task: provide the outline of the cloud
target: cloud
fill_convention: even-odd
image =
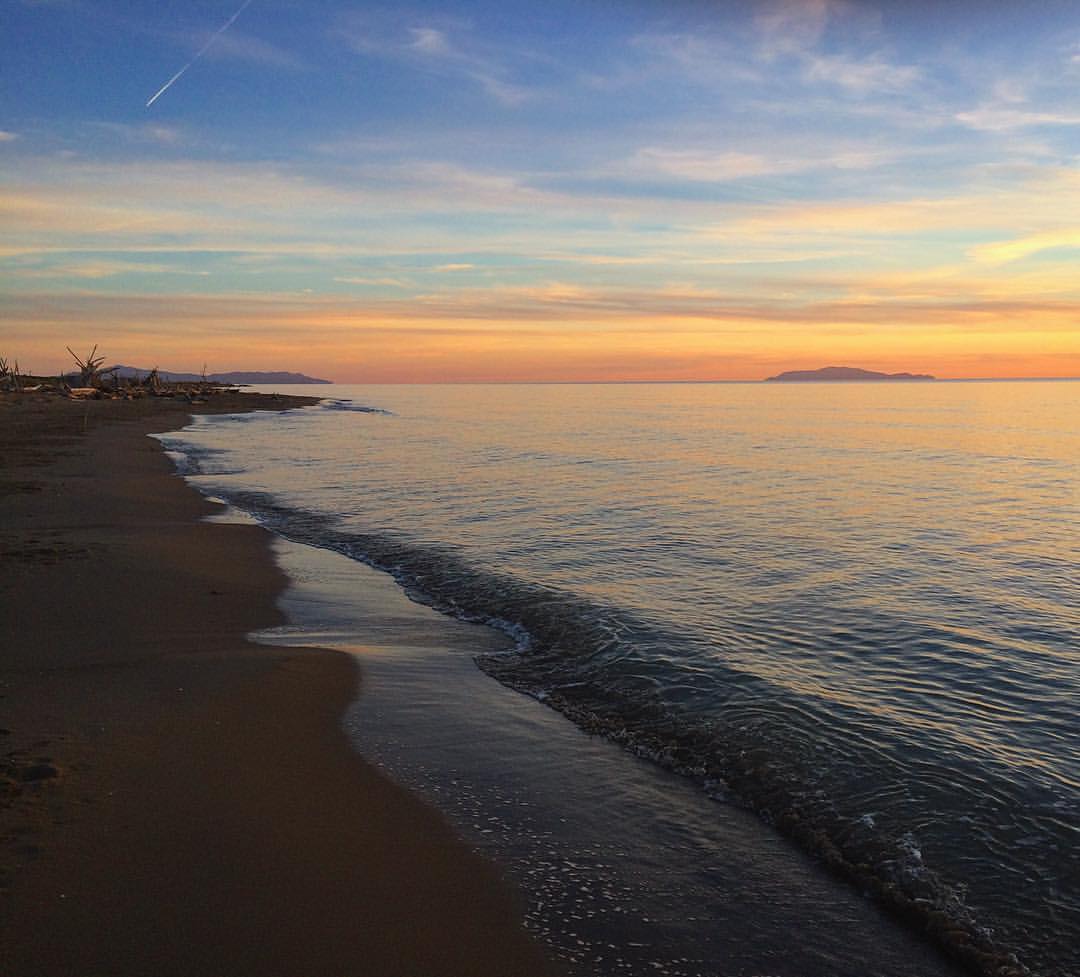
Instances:
[[[692,182],[711,183],[729,182],[749,178],[793,174],[817,170],[853,170],[870,169],[893,161],[897,154],[887,149],[837,145],[834,140],[818,155],[809,155],[799,153],[796,148],[789,148],[777,139],[768,152],[752,152],[704,147],[641,147],[626,162],[607,169],[608,174],[642,177],[666,176]]]
[[[1022,128],[1038,126],[1080,126],[1080,114],[1024,110],[1001,106],[989,105],[974,110],[957,113],[955,119],[966,126],[978,130],[994,132],[1004,132]]]
[[[784,161],[755,154],[732,151],[717,151],[647,147],[638,150],[628,162],[626,168],[630,173],[653,174],[662,174],[693,181],[712,182],[735,180],[741,178],[790,171],[790,165]]]
[[[755,18],[758,37],[757,57],[766,64],[787,60],[796,64],[804,81],[813,84],[834,85],[858,94],[893,93],[906,90],[922,78],[923,71],[915,66],[892,63],[881,50],[873,50],[879,39],[880,17],[869,8],[840,0],[781,0],[761,6]],[[844,49],[838,50],[841,41],[832,35],[843,34]]]
[[[368,286],[377,286],[408,287],[409,283],[403,279],[388,277],[382,277],[376,278],[356,276],[340,276],[333,279],[335,282]]]
[[[5,289],[28,289],[54,261],[89,283],[127,270],[145,280],[153,265],[214,268],[213,288],[224,294],[252,286],[251,262],[273,263],[273,276],[341,294],[351,287],[403,289],[424,282],[426,308],[442,307],[459,315],[477,280],[507,285],[561,279],[561,290],[509,295],[504,312],[563,309],[567,317],[599,315],[605,305],[629,316],[618,285],[636,287],[632,299],[680,282],[679,301],[691,302],[691,289],[709,292],[714,310],[776,304],[777,297],[838,297],[830,277],[857,266],[859,279],[902,266],[923,274],[913,296],[953,298],[962,293],[947,280],[931,283],[929,270],[944,265],[966,266],[969,279],[1001,279],[1001,298],[1015,298],[1022,288],[1008,283],[1030,268],[987,273],[993,259],[1014,260],[1002,248],[972,251],[1007,236],[1048,247],[1046,233],[1062,225],[1063,201],[1076,199],[1080,177],[1063,169],[1054,177],[975,180],[963,194],[823,200],[794,200],[755,192],[719,200],[644,198],[613,202],[607,197],[536,192],[505,171],[477,172],[451,164],[414,163],[333,169],[333,180],[304,177],[284,164],[144,161],[136,164],[63,163],[43,158],[8,167],[9,188],[0,188],[0,256],[50,256],[47,261],[5,261]],[[1039,261],[1040,281],[1022,285],[1033,296],[1068,298],[1080,292],[1074,274]],[[691,174],[714,159],[698,149],[672,158]],[[501,313],[476,297],[465,304],[493,317]],[[142,268],[94,265],[99,260],[140,263]],[[758,165],[756,160],[723,160],[734,168]],[[401,302],[385,314],[407,315],[409,303]]]
[[[18,134],[8,131],[0,130],[0,143],[14,141],[20,138]]]
[[[597,88],[612,88],[636,85],[656,74],[658,66],[674,71],[693,84],[708,86],[729,83],[760,84],[764,79],[764,73],[747,58],[745,50],[729,38],[706,33],[654,33],[640,34],[630,39],[629,48],[647,58],[646,64],[635,64],[620,71],[614,78],[597,75],[589,76],[589,81]]]
[[[406,46],[412,50],[428,56],[445,57],[458,57],[457,53],[450,44],[444,32],[430,27],[419,27],[408,29],[414,40]]]
[[[184,132],[175,126],[151,123],[136,125],[122,123],[97,121],[86,123],[87,127],[118,136],[127,142],[135,144],[152,144],[175,147],[189,142]]]
[[[74,192],[0,192],[0,215],[10,247],[0,247],[0,252],[17,253],[68,250],[107,250],[106,244],[123,244],[128,250],[133,242],[137,242],[139,251],[166,235],[176,242],[186,236],[208,234],[233,226],[226,220],[166,205],[142,206],[134,201],[126,202],[120,199],[103,199]]]
[[[767,61],[783,56],[797,54],[817,45],[824,35],[831,11],[841,6],[824,0],[783,0],[779,2],[762,4],[755,17],[755,24],[761,36],[760,54]]]
[[[996,265],[1012,262],[1046,250],[1061,248],[1080,249],[1080,227],[1041,232],[1013,240],[984,244],[971,249],[968,254],[977,262]]]
[[[1020,104],[1028,100],[1027,86],[1014,78],[1003,78],[995,81],[992,86],[993,95],[997,101],[1012,104]]]
[[[555,250],[546,252],[539,252],[535,256],[538,260],[556,263],[567,263],[590,266],[611,266],[615,267],[624,266],[644,265],[656,262],[656,257],[589,253],[569,250],[560,251]]]
[[[899,92],[909,88],[921,79],[922,71],[914,66],[892,64],[877,56],[862,60],[853,59],[841,56],[829,56],[821,55],[807,57],[804,73],[808,81],[830,83],[858,93],[884,92]]]
[[[43,268],[18,269],[20,277],[45,279],[70,278],[97,280],[128,274],[177,275],[205,277],[209,275],[208,271],[184,269],[170,264],[133,262],[104,259],[72,263],[63,263]]]
[[[468,80],[494,99],[507,106],[519,105],[530,97],[530,91],[514,81],[505,54],[491,45],[476,41],[459,25],[450,26],[427,23],[406,24],[400,20],[368,15],[351,17],[341,32],[349,46],[358,53],[399,61],[420,70]],[[516,52],[515,58],[521,61],[521,52]],[[451,39],[451,29],[457,36]]]
[[[1059,224],[1063,199],[1073,200],[1080,189],[1080,175],[1068,169],[1042,173],[1036,178],[1007,187],[993,184],[983,190],[973,188],[962,194],[886,199],[800,201],[744,207],[729,219],[715,224],[705,219],[698,224],[695,232],[709,238],[727,238],[740,235],[758,243],[827,240],[836,247],[860,238],[880,240],[891,235],[916,235],[939,231],[984,236],[986,232],[1008,226],[1038,234],[1045,226]]]
[[[307,67],[306,63],[293,53],[252,35],[233,30],[219,35],[215,43],[206,53],[207,59],[224,60],[228,59],[245,61],[270,67],[292,70],[299,70]]]
[[[514,334],[548,324],[556,328],[566,324],[595,327],[597,334],[632,333],[646,337],[660,334],[713,334],[725,329],[754,331],[766,323],[798,332],[808,326],[891,327],[931,331],[944,325],[988,331],[1015,332],[1013,317],[1027,315],[1045,331],[1073,333],[1080,299],[1041,299],[1036,296],[974,298],[954,293],[923,299],[909,296],[864,298],[826,301],[758,300],[718,290],[669,288],[653,292],[634,288],[598,288],[553,281],[546,285],[475,289],[403,298],[350,299],[337,295],[283,293],[151,295],[67,293],[56,294],[10,293],[0,298],[0,304],[24,323],[110,319],[118,323],[143,321],[152,316],[166,322],[179,318],[203,320],[218,328],[221,321],[236,322],[241,329],[272,328],[275,323],[304,321],[343,331],[380,326],[404,333],[434,329],[466,327],[491,333]]]

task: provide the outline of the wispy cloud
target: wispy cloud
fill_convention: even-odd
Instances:
[[[298,70],[308,67],[305,61],[294,53],[255,36],[234,30],[219,36],[216,42],[206,53],[207,59],[228,60],[239,60],[274,68]]]
[[[414,27],[408,29],[412,39],[406,46],[410,50],[427,56],[443,58],[454,58],[460,56],[450,43],[444,31],[431,27]]]
[[[995,101],[1011,104],[1019,104],[1027,101],[1029,94],[1029,85],[1024,84],[1018,78],[1001,78],[994,81],[992,85],[992,93]]]
[[[518,106],[531,96],[530,89],[514,80],[509,58],[490,44],[476,40],[465,27],[459,24],[435,24],[418,20],[410,22],[396,16],[369,15],[349,17],[340,33],[356,53],[395,60],[427,72],[468,79],[496,101],[508,106]]]
[[[835,170],[848,171],[874,168],[895,160],[897,151],[879,147],[834,145],[816,155],[800,154],[799,149],[807,150],[812,147],[789,147],[774,143],[771,152],[755,152],[705,147],[648,146],[640,148],[627,161],[605,168],[606,173],[642,177],[668,176],[691,182],[720,183],[759,177],[796,174],[811,171]]]
[[[861,249],[869,262],[962,260],[968,249],[999,240],[1005,227],[1021,239],[1061,227],[1062,201],[1075,199],[1080,183],[1069,169],[1026,178],[989,176],[983,189],[890,199],[787,200],[754,194],[713,201],[644,195],[624,200],[602,195],[537,190],[511,172],[469,170],[453,164],[417,163],[350,168],[329,183],[275,165],[248,163],[149,162],[105,165],[39,160],[27,162],[24,180],[0,188],[0,254],[77,252],[273,254],[331,261],[338,257],[380,255],[437,255],[431,266],[447,273],[491,266],[477,255],[520,255],[544,262],[555,253],[597,268],[637,264],[699,268],[830,260]],[[683,180],[729,176],[766,169],[766,161],[685,151],[646,154],[635,165],[666,168]],[[873,165],[857,155],[833,165]],[[828,161],[791,160],[784,164],[797,167]],[[919,250],[910,250],[920,234],[927,240]],[[355,274],[337,266],[328,275]]]
[[[804,74],[808,81],[833,84],[856,93],[899,92],[909,89],[922,78],[922,70],[915,66],[894,64],[877,55],[859,59],[836,55],[810,55],[805,58]]]
[[[923,70],[915,65],[895,63],[877,46],[880,42],[880,19],[871,8],[841,0],[782,0],[762,5],[755,19],[758,35],[757,57],[768,65],[789,61],[796,65],[803,79],[810,84],[832,85],[860,95],[901,92],[908,89],[922,78]],[[836,26],[843,27],[841,40],[829,40]]]
[[[1075,249],[1080,248],[1080,228],[1074,228],[1046,231],[1007,241],[993,242],[975,247],[969,252],[972,258],[978,262],[997,265],[1019,260],[1043,251],[1060,248]]]
[[[106,121],[94,121],[86,124],[89,128],[114,135],[129,143],[138,144],[155,144],[160,146],[177,147],[190,143],[190,138],[179,127],[162,124],[140,124],[136,125]]]
[[[827,0],[779,0],[760,5],[755,16],[756,25],[759,32],[759,53],[766,60],[798,54],[816,46],[822,39],[832,11],[840,9],[841,5],[832,3]]]
[[[897,61],[883,42],[877,19],[865,6],[825,0],[792,0],[760,5],[751,20],[717,31],[710,25],[698,31],[641,34],[631,39],[630,47],[643,61],[635,67],[639,77],[667,73],[706,91],[722,105],[738,99],[765,112],[797,106],[805,114],[810,93],[821,100],[855,96],[861,99],[910,93],[927,76],[923,66]],[[633,85],[634,71],[622,71],[622,85]],[[792,99],[793,85],[802,86],[799,99]],[[746,119],[749,126],[759,125],[758,119]],[[824,105],[812,108],[819,114]]]
[[[104,259],[69,263],[61,263],[45,267],[19,269],[19,276],[30,279],[63,279],[70,278],[92,280],[105,279],[128,274],[151,275],[173,275],[207,277],[210,273],[205,270],[195,270],[182,268],[173,264],[120,261]]]
[[[407,287],[409,283],[403,279],[390,277],[339,276],[335,276],[333,280],[339,283],[369,286]]]
[[[165,319],[220,317],[258,325],[262,321],[305,315],[310,322],[324,322],[334,329],[392,320],[396,330],[405,331],[436,323],[499,323],[498,331],[516,331],[518,323],[595,323],[610,331],[637,332],[660,319],[687,333],[714,333],[720,324],[747,325],[766,323],[796,329],[809,324],[834,324],[854,326],[904,325],[920,329],[948,324],[980,330],[1014,331],[1010,317],[1025,313],[1043,318],[1047,329],[1072,331],[1080,308],[1080,299],[1041,299],[1037,296],[993,296],[982,298],[947,293],[926,297],[907,295],[825,301],[777,300],[763,302],[729,294],[726,290],[671,287],[658,290],[587,287],[560,281],[543,285],[460,290],[397,298],[348,299],[324,294],[271,293],[230,295],[187,294],[183,296],[98,293],[93,295],[59,294],[45,302],[46,294],[12,293],[1,302],[28,322],[78,318],[80,305],[126,320],[144,318],[153,310]]]
[[[0,143],[14,141],[19,139],[19,135],[13,132],[2,130],[0,130]]]
[[[1008,105],[987,105],[970,111],[960,112],[955,115],[957,121],[973,129],[994,132],[1005,132],[1017,129],[1041,126],[1080,126],[1080,113],[1043,111],[1015,108]]]
[[[759,206],[747,207],[718,225],[703,220],[698,226],[701,234],[720,238],[742,233],[760,243],[768,240],[789,242],[826,237],[836,244],[860,238],[878,239],[893,235],[917,235],[936,231],[983,236],[1005,225],[1038,233],[1042,227],[1060,224],[1062,200],[1073,199],[1080,188],[1080,177],[1069,169],[1039,173],[1038,177],[1005,188],[992,184],[981,190],[972,188],[968,192],[890,200],[767,202]]]
[[[718,182],[791,171],[791,163],[780,158],[735,151],[710,151],[702,149],[681,149],[657,147],[645,147],[638,150],[625,165],[625,169],[629,174],[650,175],[662,174],[693,181]]]
[[[620,68],[616,79],[609,79],[605,85],[603,76],[596,72],[590,77],[596,87],[623,87],[638,85],[659,73],[675,72],[685,80],[700,86],[734,83],[756,84],[764,80],[765,74],[734,38],[706,32],[669,32],[641,33],[628,40],[628,49],[639,56],[642,62]]]

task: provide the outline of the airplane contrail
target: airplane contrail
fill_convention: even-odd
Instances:
[[[149,108],[158,99],[206,52],[217,39],[222,34],[234,23],[253,0],[245,0],[241,6],[218,30],[214,32],[195,56],[178,71],[148,100],[145,107]]]

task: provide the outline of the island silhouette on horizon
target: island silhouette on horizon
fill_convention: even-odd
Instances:
[[[766,378],[764,382],[825,382],[848,381],[933,381],[936,377],[926,374],[915,374],[904,372],[892,374],[852,367],[838,366],[830,366],[814,370],[798,370],[788,371]]]

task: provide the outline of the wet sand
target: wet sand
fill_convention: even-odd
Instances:
[[[278,536],[273,548],[291,583],[280,601],[290,623],[257,635],[258,640],[277,645],[312,643],[347,650],[358,658],[364,677],[363,694],[346,713],[345,726],[356,748],[391,776],[437,806],[469,841],[506,868],[523,886],[528,924],[582,975],[685,977],[957,977],[960,973],[929,944],[791,845],[750,811],[709,798],[696,784],[604,738],[590,735],[541,702],[503,686],[477,667],[475,655],[505,652],[514,646],[506,634],[453,618],[410,600],[392,576],[336,552]],[[227,509],[221,519],[239,517]]]
[[[282,622],[274,600],[286,583],[270,556],[268,534],[257,527],[200,522],[214,508],[172,474],[171,463],[147,433],[180,427],[190,411],[234,410],[253,401],[216,398],[204,408],[168,401],[74,403],[25,395],[0,398],[0,728],[0,941],[7,975],[383,975],[533,975],[556,970],[522,927],[519,901],[494,867],[463,844],[439,815],[356,757],[339,726],[357,682],[354,661],[338,651],[253,646],[244,635]]]

